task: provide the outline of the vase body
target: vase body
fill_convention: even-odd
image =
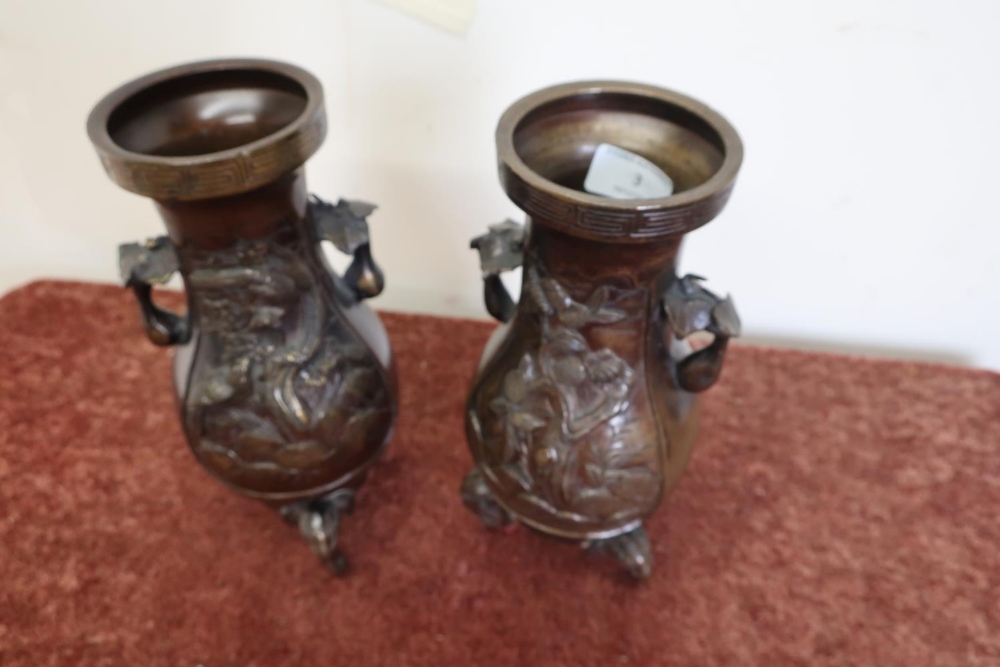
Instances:
[[[154,200],[168,235],[120,249],[122,279],[135,292],[148,336],[155,344],[175,346],[174,378],[179,414],[189,446],[202,467],[231,489],[269,504],[298,526],[317,554],[337,572],[347,564],[336,543],[341,514],[351,509],[354,491],[390,439],[396,413],[396,373],[387,335],[376,315],[361,301],[382,291],[383,277],[372,257],[366,217],[375,207],[343,200],[334,206],[307,194],[303,164],[321,144],[326,130],[320,82],[298,67],[267,61],[227,60],[192,64],[155,73],[132,82],[109,94],[93,111],[87,128],[107,171],[119,185]],[[165,282],[175,270],[182,276],[187,298],[186,316],[172,314],[155,305],[151,285]],[[320,248],[325,239],[355,258],[343,278],[331,270]]]
[[[688,458],[696,427],[695,397],[678,386],[672,372],[667,333],[658,304],[660,279],[672,270],[679,243],[673,242],[651,245],[610,245],[565,235],[532,218],[525,245],[522,295],[515,315],[483,358],[468,402],[468,435],[473,454],[502,503],[525,523],[560,536],[582,539],[611,536],[630,530],[656,508],[664,492],[673,486]]]
[[[355,485],[388,440],[394,417],[395,374],[386,333],[368,305],[355,301],[326,265],[309,211],[303,173],[299,170],[273,184],[221,200],[158,204],[178,257],[188,299],[192,339],[175,355],[175,384],[186,436],[198,461],[217,478],[245,494],[276,504],[318,496],[337,488]]]
[[[513,518],[553,536],[607,545],[638,576],[647,576],[651,561],[641,524],[676,485],[690,457],[698,427],[697,393],[711,386],[719,376],[728,339],[739,332],[733,304],[701,288],[696,277],[679,277],[675,268],[683,235],[714,217],[727,200],[743,152],[737,135],[723,119],[698,103],[670,91],[637,84],[600,82],[564,85],[540,91],[519,101],[503,116],[497,134],[501,181],[511,199],[528,213],[525,227],[506,221],[472,243],[482,254],[485,298],[489,309],[503,324],[490,339],[473,380],[466,413],[467,437],[475,465],[462,487],[466,503],[491,525]],[[679,187],[675,195],[657,200],[611,200],[581,191],[588,162],[602,142],[624,148],[657,164]],[[523,266],[521,295],[516,304],[505,294],[496,274],[517,265]],[[675,352],[689,336],[700,331],[712,338],[700,350],[681,359]]]

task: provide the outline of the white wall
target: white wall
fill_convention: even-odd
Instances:
[[[375,201],[382,206],[372,219],[376,254],[388,273],[389,289],[376,303],[380,308],[482,316],[476,258],[466,242],[488,223],[518,213],[498,187],[494,164],[493,127],[504,108],[522,94],[552,83],[583,78],[626,78],[672,87],[704,100],[727,116],[742,134],[748,154],[731,205],[718,220],[689,237],[682,268],[709,276],[715,289],[733,292],[750,337],[845,349],[885,348],[893,354],[939,358],[1000,369],[1000,317],[987,311],[1000,305],[1000,205],[995,191],[1000,180],[1000,4],[994,0],[836,0],[699,0],[483,0],[467,35],[460,38],[369,0],[62,0],[0,0],[0,290],[42,275],[115,281],[116,243],[159,233],[159,223],[150,204],[115,187],[103,173],[85,135],[84,120],[92,104],[114,86],[152,69],[209,56],[251,55],[289,60],[316,72],[326,88],[331,131],[325,148],[308,165],[311,188],[328,199],[343,195]]]

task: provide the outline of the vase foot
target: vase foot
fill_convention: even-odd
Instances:
[[[280,512],[287,522],[298,526],[301,534],[312,550],[325,566],[335,574],[342,574],[348,567],[348,559],[338,546],[339,528],[342,516],[353,511],[355,492],[351,489],[340,489],[330,494],[314,500],[288,505],[281,508]]]
[[[599,553],[607,553],[616,558],[632,577],[639,580],[646,580],[651,574],[653,562],[649,540],[644,528],[640,526],[631,531],[611,538],[592,540],[583,544],[588,550]]]
[[[482,523],[489,529],[499,529],[511,522],[514,518],[512,514],[498,503],[486,482],[480,468],[476,466],[469,471],[463,480],[460,491],[463,502],[467,509],[478,516]]]

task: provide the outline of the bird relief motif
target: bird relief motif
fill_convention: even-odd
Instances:
[[[207,360],[199,364],[187,403],[198,413],[200,425],[199,449],[221,471],[255,470],[293,476],[328,461],[340,448],[365,438],[378,414],[387,409],[387,394],[376,365],[365,348],[346,335],[324,297],[298,243],[279,242],[275,239],[243,240],[223,251],[191,251],[189,260],[193,266],[188,282]]]
[[[576,302],[556,280],[540,276],[536,269],[527,270],[525,289],[529,312],[540,320],[541,338],[537,350],[524,353],[517,367],[508,371],[489,406],[492,416],[486,444],[500,464],[494,468],[515,481],[522,488],[522,497],[548,510],[571,519],[607,519],[632,510],[644,495],[656,496],[659,477],[635,448],[626,412],[636,383],[636,374],[622,358],[609,348],[593,349],[581,329],[590,326],[611,325],[625,320],[627,312],[613,306],[612,289],[607,286],[598,287],[585,302]]]

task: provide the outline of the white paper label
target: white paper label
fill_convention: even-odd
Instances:
[[[590,193],[615,199],[650,199],[666,197],[673,194],[674,185],[670,177],[654,164],[643,157],[609,144],[600,144],[596,150],[584,182],[584,189]]]

